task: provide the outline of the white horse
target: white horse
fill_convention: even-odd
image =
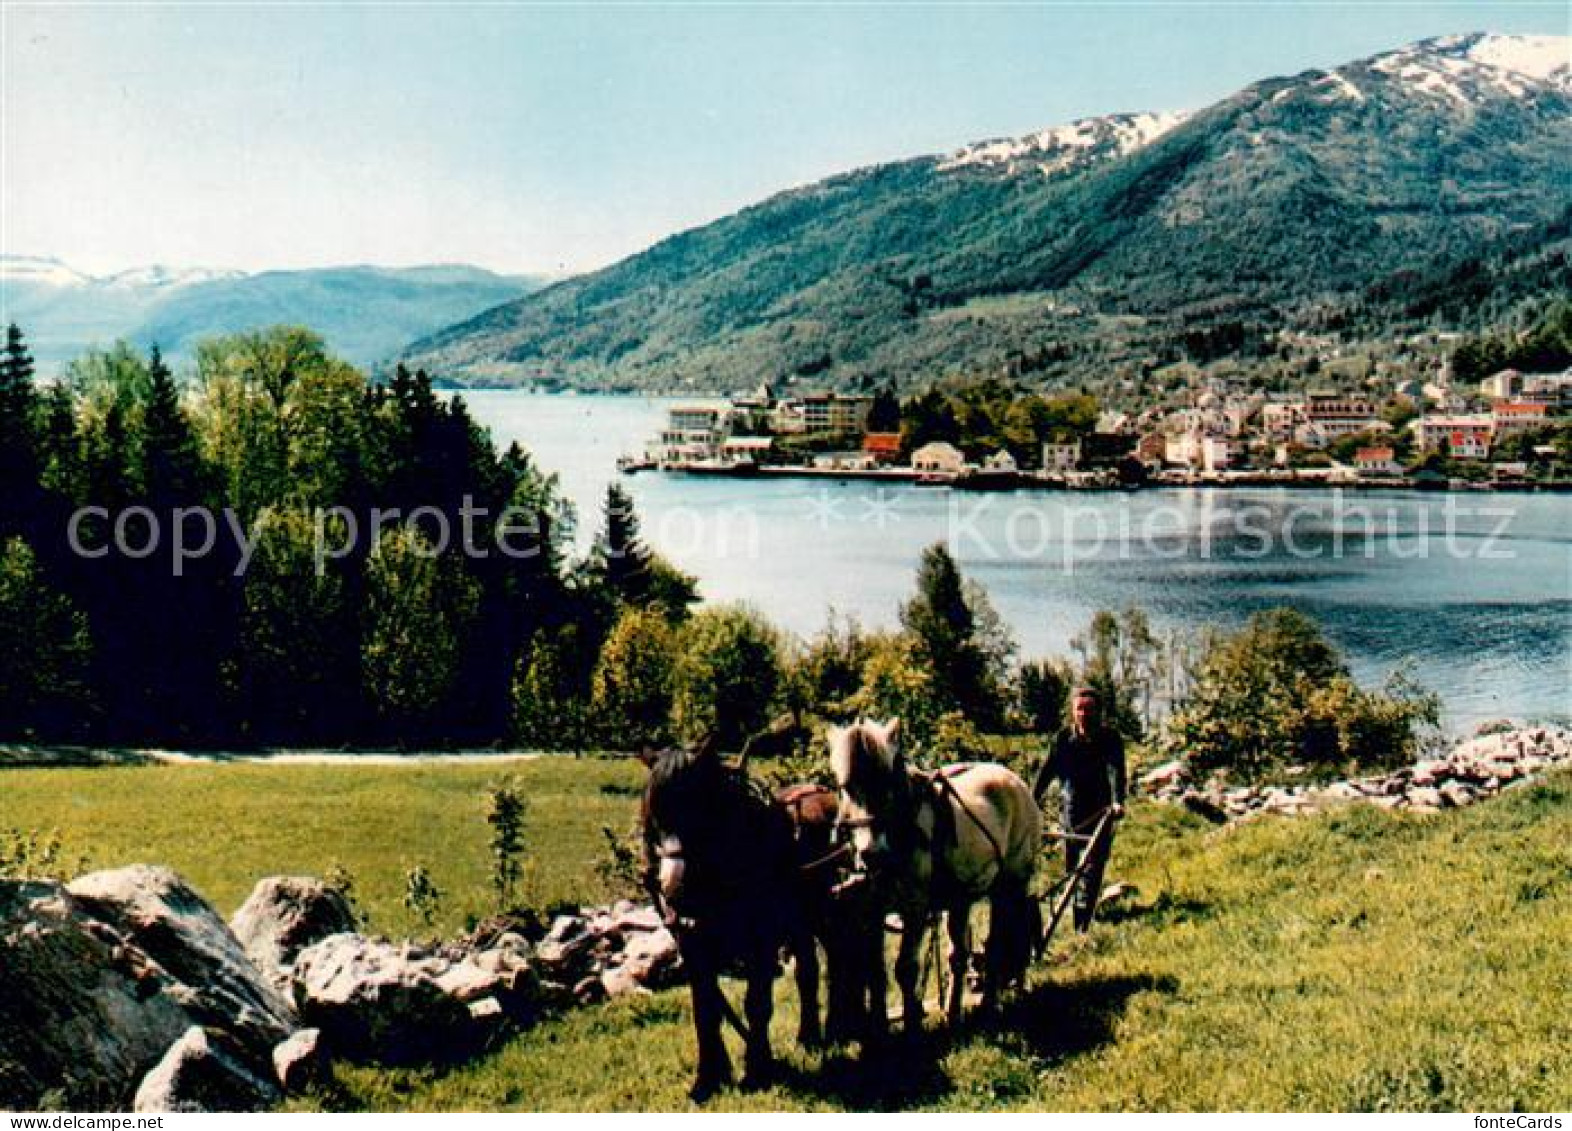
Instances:
[[[864,720],[828,732],[831,766],[840,794],[840,827],[849,830],[856,868],[874,884],[884,905],[900,914],[903,930],[894,972],[903,1002],[903,1025],[907,1032],[920,1031],[924,1011],[917,984],[922,944],[937,912],[947,912],[951,977],[946,1012],[952,1026],[960,1021],[969,951],[970,907],[982,897],[990,900],[991,919],[984,974],[983,1009],[992,1010],[1002,989],[1023,975],[1032,952],[1036,906],[1027,892],[1041,849],[1042,815],[1028,787],[1013,771],[994,763],[961,763],[927,774],[907,767],[900,749],[899,719],[882,724]],[[884,983],[881,961],[877,984]]]

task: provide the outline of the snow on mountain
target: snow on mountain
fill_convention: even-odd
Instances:
[[[1510,71],[1547,81],[1557,78],[1564,85],[1572,68],[1572,36],[1508,36],[1483,33],[1470,36],[1450,37],[1475,61],[1498,69]]]
[[[243,277],[243,273],[236,271],[223,271],[199,268],[177,270],[161,265],[152,265],[119,272],[95,281],[107,287],[167,289],[226,279],[237,279]]]
[[[91,282],[91,277],[74,270],[56,259],[13,255],[0,255],[0,282],[7,284],[58,287],[82,286]]]
[[[941,172],[974,167],[1014,174],[1034,168],[1046,177],[1071,169],[1130,153],[1150,143],[1185,120],[1188,113],[1136,113],[1084,119],[1019,138],[994,139],[962,147],[939,164]]]
[[[1463,107],[1473,106],[1482,96],[1497,95],[1524,98],[1549,89],[1572,95],[1572,36],[1508,36],[1485,33],[1434,38],[1377,57],[1368,64],[1370,70],[1402,80],[1421,93],[1446,100]],[[1341,73],[1347,75],[1352,68],[1344,68]]]
[[[218,280],[240,278],[243,273],[232,271],[219,271],[202,268],[174,269],[161,265],[141,267],[102,276],[89,275],[53,258],[15,255],[0,255],[0,282],[10,286],[43,286],[59,288],[79,287],[110,288],[118,290],[165,290]]]

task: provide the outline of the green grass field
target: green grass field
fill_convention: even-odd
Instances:
[[[1541,1111],[1572,1108],[1572,776],[1565,775],[1459,812],[1406,818],[1363,807],[1311,819],[1263,821],[1220,831],[1165,806],[1137,805],[1119,838],[1109,878],[1135,882],[1139,895],[1114,909],[1085,941],[1062,936],[998,1025],[929,1038],[866,1064],[849,1054],[807,1055],[791,1046],[795,1003],[786,978],[778,984],[777,1047],[784,1051],[784,1082],[763,1094],[726,1093],[712,1108],[747,1110],[1265,1109]],[[416,929],[401,902],[405,867],[422,862],[445,894],[438,926],[451,931],[490,909],[484,794],[499,770],[446,767],[289,767],[235,765],[5,771],[0,774],[0,828],[58,830],[69,855],[86,853],[92,866],[158,861],[179,869],[227,915],[264,874],[348,868],[374,928],[395,934]],[[693,1056],[685,993],[677,991],[578,1012],[547,1023],[456,1071],[340,1069],[334,1086],[296,1106],[372,1109],[682,1110]],[[598,901],[610,893],[594,866],[603,855],[601,827],[629,828],[641,771],[626,762],[542,758],[512,769],[530,799],[528,893],[537,904]]]

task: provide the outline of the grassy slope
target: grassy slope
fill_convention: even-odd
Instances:
[[[1460,812],[1416,819],[1360,808],[1321,818],[1212,830],[1175,811],[1141,806],[1121,836],[1111,877],[1137,882],[1139,899],[1113,911],[1085,945],[1063,941],[997,1030],[932,1040],[882,1066],[807,1056],[789,1046],[793,997],[780,982],[777,1045],[787,1050],[787,1083],[757,1096],[725,1095],[719,1106],[756,1109],[913,1107],[935,1109],[1565,1109],[1572,1105],[1572,957],[1572,776]],[[90,844],[95,865],[154,859],[179,867],[226,912],[268,871],[322,871],[335,858],[352,868],[376,926],[397,931],[410,925],[399,904],[404,863],[423,860],[448,894],[447,926],[485,907],[484,788],[496,770],[186,767],[5,772],[0,797],[0,827],[60,828],[70,849]],[[551,1021],[471,1066],[446,1074],[344,1068],[336,1088],[313,1102],[359,1108],[679,1109],[692,1056],[684,994],[677,991]],[[517,770],[533,800],[530,824],[539,899],[594,898],[605,892],[593,873],[602,824],[627,825],[637,771],[615,762],[548,760]]]

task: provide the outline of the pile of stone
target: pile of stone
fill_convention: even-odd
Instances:
[[[580,914],[558,916],[536,947],[535,962],[553,999],[567,998],[576,1004],[588,1004],[604,999],[665,988],[682,980],[677,942],[653,907],[621,900],[609,908],[583,909]]]
[[[1422,760],[1388,774],[1336,781],[1321,785],[1228,786],[1218,780],[1196,784],[1186,763],[1174,760],[1154,768],[1140,779],[1144,792],[1158,800],[1182,805],[1218,823],[1271,814],[1289,816],[1318,812],[1337,805],[1363,801],[1389,810],[1428,813],[1462,807],[1529,781],[1558,766],[1572,766],[1572,733],[1560,728],[1534,727],[1484,733],[1461,743],[1444,757]]]
[[[265,1109],[318,1081],[331,1058],[396,1064],[450,1062],[483,1049],[500,1036],[534,1023],[545,1011],[659,988],[681,980],[676,941],[652,909],[625,903],[560,917],[544,933],[526,920],[494,918],[458,940],[427,944],[370,937],[357,932],[354,913],[340,894],[312,877],[273,877],[260,883],[229,924],[169,869],[140,865],[84,876],[72,883],[0,881],[0,1109],[68,1108],[152,1112],[248,1111]]]

